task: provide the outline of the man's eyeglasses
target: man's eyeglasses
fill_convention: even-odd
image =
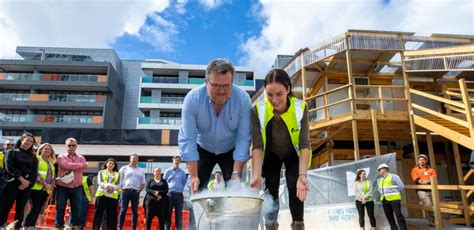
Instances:
[[[207,82],[210,84],[211,88],[213,88],[215,90],[221,89],[226,90],[230,90],[232,88],[232,84],[226,84],[222,85],[213,83],[212,82],[208,80]]]
[[[70,147],[76,147],[76,145],[72,144],[66,146]]]

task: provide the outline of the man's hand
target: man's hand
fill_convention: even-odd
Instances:
[[[196,193],[198,190],[200,182],[199,178],[196,176],[191,176],[190,181],[190,190],[192,194]]]
[[[309,185],[307,180],[306,175],[301,175],[298,177],[297,186],[297,197],[298,197],[300,201],[304,202],[306,198],[307,194],[307,193],[309,190]]]
[[[255,177],[257,178],[253,178],[250,184],[250,187],[258,190],[261,190],[263,182],[263,181],[262,177]]]

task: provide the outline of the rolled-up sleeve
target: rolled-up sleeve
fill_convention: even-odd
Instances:
[[[196,121],[197,117],[196,115],[195,100],[197,100],[196,94],[193,94],[192,90],[185,98],[183,103],[182,116],[181,115],[182,123],[178,137],[178,142],[182,161],[186,162],[189,161],[199,161],[199,155],[197,151],[197,128]]]
[[[245,162],[250,158],[249,149],[250,151],[251,133],[251,107],[252,109],[250,97],[247,95],[243,95],[242,98],[240,120],[239,126],[237,132],[236,143],[236,147],[234,151],[233,156],[234,160],[239,161]]]
[[[397,186],[399,191],[402,191],[404,188],[404,184],[401,179],[398,175],[394,175],[393,177],[393,181]]]

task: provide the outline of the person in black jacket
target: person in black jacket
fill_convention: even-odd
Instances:
[[[23,220],[25,206],[28,199],[30,191],[37,177],[38,167],[38,162],[37,158],[33,153],[33,146],[37,143],[31,133],[24,133],[16,143],[15,148],[7,151],[4,159],[5,165],[5,172],[4,177],[7,184],[4,189],[2,198],[0,196],[0,226],[3,226],[7,220],[8,215],[15,201],[16,201],[16,211],[14,220],[17,221],[14,228],[20,228]]]
[[[159,168],[154,169],[154,178],[147,181],[145,189],[146,191],[146,195],[144,200],[146,217],[146,229],[149,230],[151,229],[152,222],[154,217],[157,216],[159,221],[160,230],[164,230],[167,217],[167,201],[168,185],[166,180],[162,179],[160,167]]]

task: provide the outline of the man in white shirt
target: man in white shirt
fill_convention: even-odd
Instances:
[[[128,205],[131,201],[132,215],[132,229],[136,230],[138,217],[138,212],[139,194],[143,189],[145,185],[145,174],[143,170],[138,166],[138,154],[134,153],[130,156],[130,164],[122,167],[119,171],[120,175],[120,186],[122,190],[122,193],[120,198],[121,208],[119,216],[119,229],[123,229],[123,226]]]

